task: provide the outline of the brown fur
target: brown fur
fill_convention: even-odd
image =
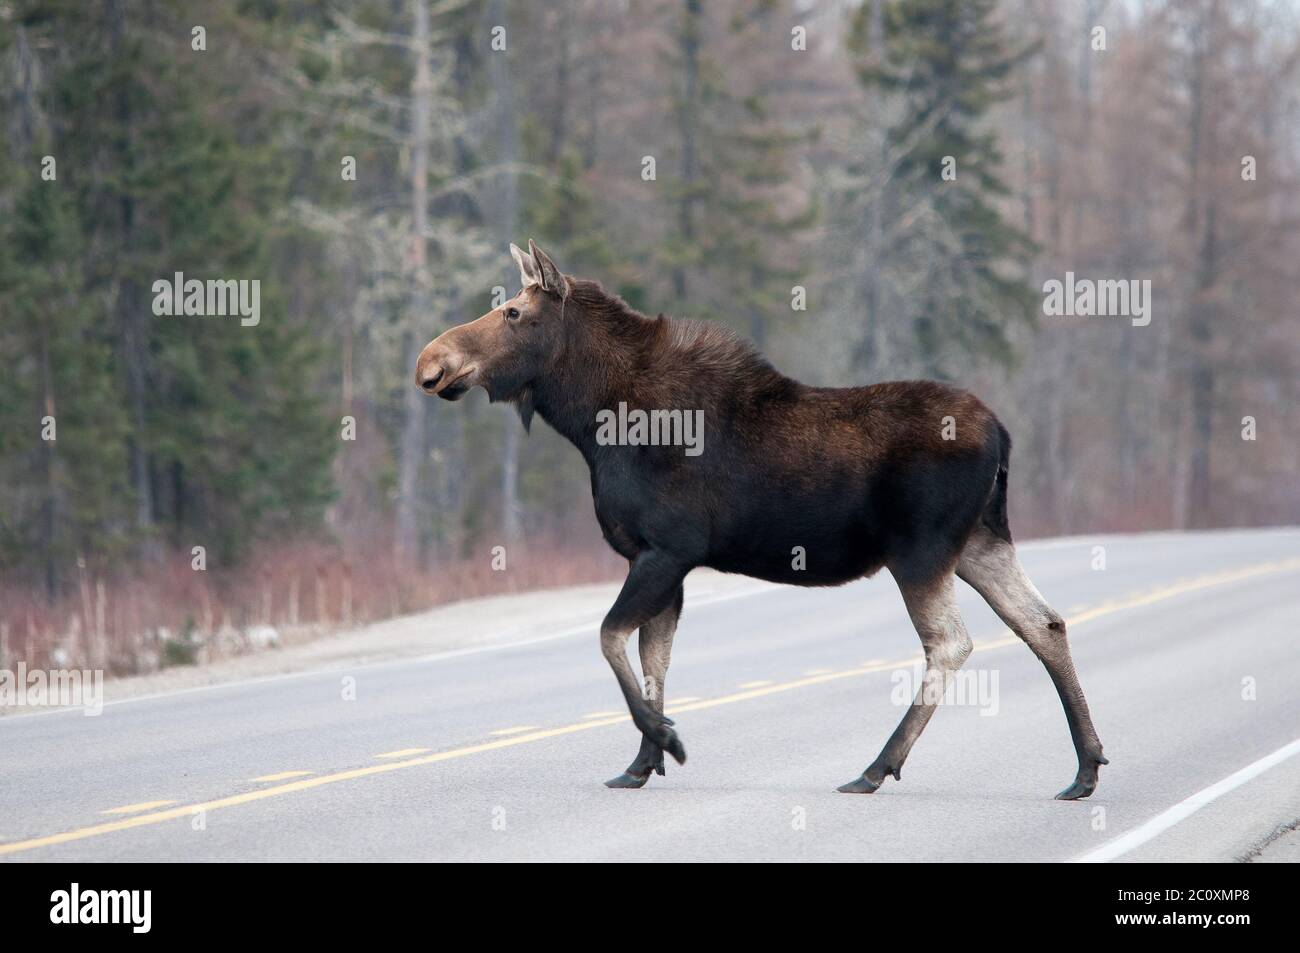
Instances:
[[[837,585],[887,567],[897,581],[926,652],[928,679],[947,678],[968,656],[971,645],[953,601],[953,577],[959,567],[1040,656],[1059,689],[1080,758],[1080,775],[1063,797],[1091,794],[1102,755],[1064,640],[1064,626],[1028,582],[1016,559],[1005,512],[1010,438],[995,416],[972,394],[936,381],[905,381],[844,388],[809,387],[780,373],[749,344],[721,325],[641,315],[593,282],[565,277],[532,242],[528,256],[512,246],[525,288],[519,295],[475,321],[447,332],[426,346],[417,363],[417,381],[427,392],[455,400],[478,384],[495,400],[513,401],[527,425],[534,411],[577,446],[589,465],[597,519],[610,545],[631,563],[627,581],[601,629],[601,643],[644,741],[637,759],[611,786],[640,787],[653,769],[662,772],[664,750],[684,761],[685,751],[658,704],[648,702],[625,654],[626,637],[640,626],[643,661],[656,692],[662,687],[686,573],[699,565],[799,585]],[[609,446],[597,439],[599,415],[622,404],[632,409],[702,412],[705,442],[700,456],[684,455],[681,446]],[[874,791],[888,774],[898,777],[904,759],[934,710],[919,696],[875,762],[843,791]],[[978,539],[979,557],[960,562],[973,538]]]

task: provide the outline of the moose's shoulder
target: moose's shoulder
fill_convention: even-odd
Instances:
[[[763,376],[781,376],[763,354],[749,341],[727,326],[717,322],[667,317],[661,314],[657,319],[660,354],[667,359],[678,361],[684,366],[699,370],[716,370],[731,374],[759,374]]]

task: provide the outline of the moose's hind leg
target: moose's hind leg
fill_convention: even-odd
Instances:
[[[911,748],[921,734],[942,697],[952,676],[961,666],[972,651],[973,646],[955,602],[954,578],[948,570],[937,579],[927,583],[899,582],[910,617],[921,639],[925,654],[925,666],[922,684],[908,710],[875,761],[856,779],[838,788],[841,793],[874,793],[889,774],[901,780],[901,768]]]
[[[1025,573],[1012,544],[980,527],[972,536],[961,556],[957,569],[958,576],[975,588],[1001,618],[1029,647],[1043,664],[1055,686],[1063,706],[1078,759],[1078,772],[1073,783],[1056,795],[1057,799],[1070,800],[1085,798],[1092,794],[1098,783],[1099,767],[1108,763],[1092,721],[1068,646],[1065,622],[1047,603]]]
[[[639,630],[638,645],[644,683],[644,697],[654,713],[663,717],[666,673],[669,665],[673,639],[683,603],[684,593],[680,585],[672,604],[650,620],[642,624]],[[646,784],[652,772],[661,776],[665,775],[664,752],[643,735],[638,755],[621,775],[604,783],[611,788],[640,788]]]

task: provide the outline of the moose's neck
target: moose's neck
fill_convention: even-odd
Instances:
[[[571,441],[582,453],[589,465],[593,465],[602,449],[596,440],[598,412],[603,409],[616,409],[620,401],[634,402],[638,373],[644,371],[651,340],[656,332],[655,321],[634,312],[612,298],[610,310],[602,314],[586,308],[572,318],[563,355],[552,369],[534,384],[533,400],[536,412],[559,433]],[[613,311],[615,301],[619,310]]]

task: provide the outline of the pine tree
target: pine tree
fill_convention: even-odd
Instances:
[[[110,524],[121,539],[157,552],[157,544],[202,545],[230,555],[257,539],[317,525],[330,492],[330,460],[337,441],[331,419],[311,396],[322,362],[316,341],[286,323],[286,296],[273,265],[273,243],[286,232],[270,215],[288,189],[273,136],[275,113],[241,111],[236,101],[243,76],[229,68],[240,52],[231,46],[234,13],[207,18],[215,50],[191,49],[191,21],[179,4],[164,4],[146,16],[124,3],[98,7],[67,6],[24,16],[45,55],[42,101],[53,136],[48,150],[58,158],[59,180],[75,215],[76,246],[64,246],[39,221],[22,241],[23,254],[48,271],[76,277],[63,286],[70,307],[89,309],[111,348],[98,355],[114,381],[104,404],[122,410],[126,433],[106,428],[96,441],[120,440],[128,492],[134,518]],[[158,316],[152,313],[152,283],[180,271],[190,278],[256,280],[261,283],[261,321],[245,328],[236,317]],[[78,481],[97,478],[80,471]]]
[[[1033,290],[1011,274],[1011,266],[1033,252],[1031,240],[1002,217],[997,204],[1009,192],[999,177],[1000,154],[995,135],[985,128],[990,107],[1013,94],[1005,80],[1033,49],[1010,51],[991,0],[881,0],[863,5],[855,17],[851,46],[859,58],[859,81],[893,119],[885,122],[883,148],[867,151],[852,184],[866,195],[848,203],[854,224],[866,223],[872,250],[863,264],[867,287],[868,320],[875,331],[865,341],[859,358],[875,370],[888,361],[880,352],[891,322],[920,357],[918,371],[949,373],[956,362],[973,353],[1009,364],[1013,357],[1005,330],[1008,321],[1032,316]]]
[[[790,151],[808,136],[790,127],[770,108],[759,77],[739,58],[786,36],[768,1],[742,3],[724,24],[714,24],[700,0],[685,0],[677,22],[675,80],[672,96],[678,147],[676,173],[667,177],[668,197],[674,208],[673,225],[658,252],[672,278],[673,312],[739,322],[738,329],[763,346],[768,329],[778,317],[790,315],[790,286],[800,272],[798,236],[812,221],[812,206],[787,208],[779,196],[790,175]]]
[[[0,298],[4,303],[4,320],[0,324],[0,360],[7,369],[5,386],[0,389],[0,482],[7,490],[0,498],[0,566],[16,571],[17,578],[38,576],[48,598],[55,598],[78,557],[108,559],[122,550],[112,530],[128,516],[122,503],[126,493],[124,450],[125,418],[115,395],[103,325],[80,295],[79,243],[75,219],[63,183],[19,170],[14,163],[3,171],[16,190],[12,208],[0,215]]]

